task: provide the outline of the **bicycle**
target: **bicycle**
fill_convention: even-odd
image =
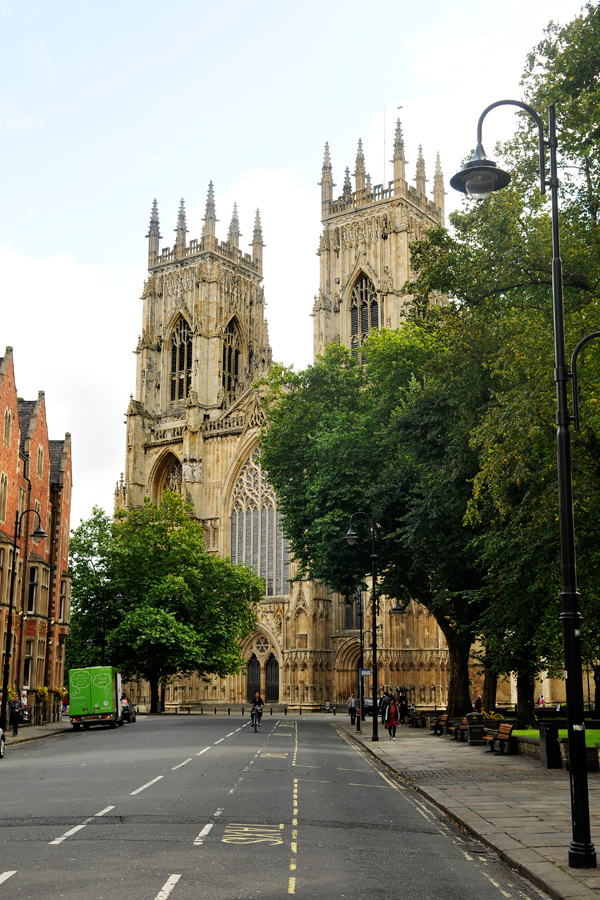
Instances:
[[[260,706],[254,706],[254,704],[251,708],[251,723],[254,729],[255,734],[257,731],[257,729],[260,722],[261,710]]]

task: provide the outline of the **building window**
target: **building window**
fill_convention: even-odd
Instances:
[[[282,531],[280,514],[277,509],[274,491],[265,478],[258,460],[258,449],[246,462],[235,486],[233,494],[233,508],[231,516],[231,559],[234,564],[241,564],[253,569],[264,581],[266,596],[284,596],[289,594],[289,544]]]
[[[12,426],[12,414],[8,406],[5,411],[4,432],[4,443],[6,447],[10,447],[11,442]]]
[[[37,474],[38,478],[42,478],[44,469],[44,452],[43,447],[39,444],[37,455]]]
[[[171,366],[170,397],[171,401],[186,399],[191,388],[192,360],[192,337],[190,328],[186,320],[181,316],[174,329],[171,339]]]
[[[25,505],[26,493],[24,488],[20,487],[19,490],[18,508],[19,516],[23,513],[25,509]]]
[[[67,583],[65,579],[62,579],[60,585],[59,613],[59,622],[63,622],[65,618],[66,605],[67,601]]]
[[[225,331],[223,343],[222,376],[222,384],[224,393],[227,400],[230,401],[236,397],[237,389],[241,372],[241,357],[239,333],[234,320],[231,320],[228,325]]]
[[[7,497],[8,493],[8,477],[4,472],[0,476],[0,521],[4,522],[6,519]]]
[[[38,583],[38,567],[35,566],[30,568],[29,573],[28,599],[27,606],[27,614],[30,615],[35,613],[36,609]]]
[[[380,314],[379,303],[373,282],[362,272],[357,278],[352,289],[350,301],[350,315],[351,349],[353,356],[358,357],[360,347],[372,331],[379,329]]]

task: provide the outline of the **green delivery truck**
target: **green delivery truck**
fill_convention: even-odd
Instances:
[[[74,730],[88,729],[93,725],[108,725],[112,728],[123,725],[121,702],[121,676],[117,669],[110,666],[97,666],[81,669],[70,669],[69,674],[69,715]]]

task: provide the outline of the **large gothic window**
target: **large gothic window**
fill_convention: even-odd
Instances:
[[[192,337],[189,325],[182,316],[177,322],[172,334],[171,341],[170,384],[170,397],[171,401],[184,399],[188,396],[191,386],[192,362]]]
[[[379,328],[380,314],[379,304],[373,283],[364,273],[360,273],[353,286],[350,301],[350,312],[351,350],[353,355],[357,358],[361,346],[371,332]]]
[[[281,515],[277,509],[275,496],[263,473],[258,460],[257,449],[246,463],[235,486],[233,494],[233,508],[231,516],[231,559],[234,564],[242,564],[254,570],[264,581],[266,596],[280,596],[289,594],[289,546],[281,528]]]
[[[222,384],[224,393],[229,402],[236,397],[236,389],[241,373],[241,357],[239,333],[234,320],[232,319],[225,330],[223,344],[222,375]]]

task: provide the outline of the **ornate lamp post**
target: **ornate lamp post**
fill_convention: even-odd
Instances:
[[[562,584],[561,598],[562,610],[560,617],[563,628],[567,705],[570,784],[571,788],[572,840],[569,851],[569,866],[579,868],[596,868],[596,852],[591,841],[588,786],[586,764],[583,686],[580,632],[582,617],[579,610],[579,593],[577,588],[571,452],[569,427],[570,419],[567,401],[567,383],[571,375],[566,364],[558,208],[557,147],[554,103],[548,107],[548,140],[545,139],[542,118],[532,107],[520,101],[502,100],[489,105],[480,116],[477,128],[477,145],[474,155],[450,181],[452,188],[481,200],[510,183],[510,175],[500,169],[496,163],[486,158],[482,143],[482,124],[487,114],[498,106],[511,105],[522,109],[532,117],[538,129],[540,192],[544,194],[548,185],[551,197],[552,239],[552,284],[554,321],[555,377],[557,400],[557,456]],[[550,178],[546,181],[545,146],[549,148]]]
[[[377,625],[378,605],[377,582],[377,562],[378,558],[376,550],[376,526],[373,516],[361,511],[357,511],[351,516],[348,531],[345,536],[347,543],[352,547],[359,538],[352,528],[352,520],[357,516],[363,516],[368,520],[369,524],[371,547],[372,602],[372,682],[373,704],[373,723],[372,742],[379,742],[378,727],[378,681],[377,658]]]
[[[0,728],[6,732],[6,720],[7,698],[10,670],[10,664],[12,647],[13,613],[14,588],[16,575],[16,563],[17,543],[21,536],[21,526],[23,517],[27,514],[32,512],[38,517],[38,525],[31,537],[41,539],[47,536],[41,525],[41,518],[39,512],[35,509],[26,509],[21,514],[17,511],[15,517],[15,524],[9,600],[5,658],[3,670],[2,691],[2,697],[0,705]]]

